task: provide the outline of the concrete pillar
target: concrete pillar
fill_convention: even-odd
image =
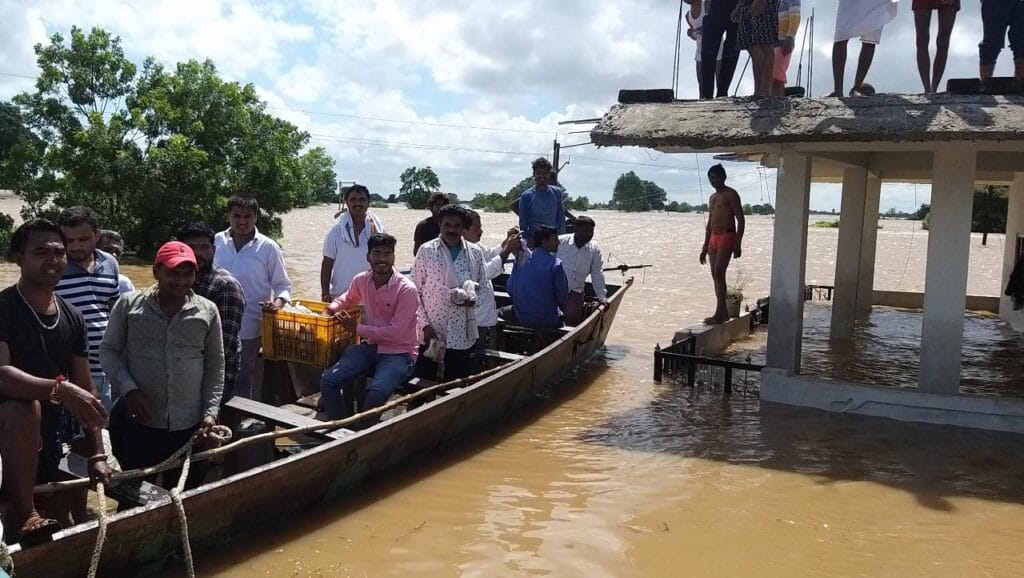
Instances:
[[[869,173],[867,179],[864,207],[863,229],[859,271],[857,285],[856,315],[857,319],[864,320],[869,317],[873,303],[873,285],[876,255],[881,184],[881,180]]]
[[[803,154],[784,152],[777,175],[776,202],[770,292],[769,324],[766,357],[766,365],[793,374],[799,374],[803,321],[810,179],[811,177],[811,158]]]
[[[999,308],[1000,317],[1019,332],[1024,332],[1024,310],[1014,310],[1011,298],[1003,294],[1016,261],[1018,236],[1024,233],[1024,173],[1016,172],[1009,192],[1007,222],[1004,246],[1004,255],[1002,275],[999,288],[1001,297]]]
[[[977,151],[968,147],[944,147],[934,153],[929,235],[928,239],[919,383],[920,389],[928,393],[959,394],[963,332],[970,247],[970,236]]]
[[[843,180],[838,245],[832,305],[830,335],[832,339],[852,339],[853,335],[860,273],[862,245],[864,230],[865,202],[868,174],[867,168],[856,167],[844,169]]]

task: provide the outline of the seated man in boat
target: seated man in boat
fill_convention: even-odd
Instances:
[[[483,232],[481,219],[479,213],[471,209],[467,209],[471,219],[471,225],[465,230],[464,238],[469,242],[477,245],[483,253],[485,261],[487,282],[478,289],[475,316],[481,342],[484,347],[492,347],[496,339],[496,330],[498,318],[493,286],[491,281],[503,272],[504,264],[510,254],[520,249],[519,234],[518,229],[512,229],[500,246],[493,246],[482,243],[481,239]]]
[[[119,397],[117,404],[126,404],[128,416],[117,458],[125,469],[143,468],[160,463],[192,440],[205,441],[216,424],[224,382],[224,356],[220,316],[215,304],[192,291],[197,271],[197,260],[190,246],[178,241],[171,241],[158,248],[153,269],[156,284],[147,289],[136,291],[120,298],[114,306],[100,349],[101,362]],[[202,470],[192,467],[189,486],[193,487],[202,481]],[[178,478],[165,475],[165,487],[173,486]]]
[[[27,222],[18,227],[11,239],[11,251],[21,272],[16,284],[0,291],[0,454],[6,466],[2,489],[8,507],[4,521],[13,542],[29,545],[47,541],[61,524],[50,516],[71,524],[71,518],[64,512],[57,513],[56,497],[50,499],[49,511],[38,512],[33,497],[34,483],[57,481],[59,464],[63,456],[62,444],[71,440],[64,425],[69,413],[85,430],[88,442],[89,472],[92,479],[109,482],[111,472],[104,452],[101,432],[108,415],[93,386],[88,358],[87,331],[82,314],[53,291],[68,264],[63,233],[57,225],[42,219]],[[84,492],[74,498],[79,505],[63,504],[70,509],[84,508]]]
[[[739,195],[733,188],[726,186],[726,172],[722,164],[716,164],[708,169],[708,178],[715,191],[709,198],[709,214],[706,230],[705,240],[699,258],[700,265],[710,264],[717,304],[714,314],[703,321],[707,324],[722,324],[729,319],[726,304],[727,285],[726,272],[732,257],[741,258],[741,244],[744,233],[745,220]]]
[[[570,292],[567,301],[565,311],[565,322],[569,325],[576,325],[582,321],[586,278],[590,276],[596,298],[603,303],[607,303],[607,292],[603,268],[603,257],[600,247],[592,241],[596,223],[590,218],[583,215],[574,219],[574,234],[560,235],[557,255],[566,273]]]
[[[508,291],[513,302],[511,309],[503,307],[503,316],[525,327],[541,329],[551,329],[561,327],[569,293],[567,277],[562,263],[556,255],[559,247],[559,239],[557,231],[552,227],[541,225],[534,234],[533,242],[535,247],[532,251],[524,249],[515,263],[507,285]]]
[[[354,395],[353,387],[356,380],[373,375],[366,388],[362,411],[376,408],[386,403],[396,389],[411,377],[417,353],[416,321],[419,304],[418,292],[412,281],[394,269],[396,239],[388,233],[373,233],[366,242],[366,258],[370,268],[356,275],[345,292],[325,309],[324,314],[334,316],[350,332],[365,338],[368,342],[347,347],[338,362],[322,374],[321,383],[323,405],[329,419],[334,420],[348,417]],[[364,323],[358,323],[360,315],[348,312],[361,305],[365,307],[366,317]],[[378,421],[379,417],[365,420],[352,429],[369,427]]]
[[[417,252],[411,276],[419,291],[420,303],[418,324],[422,337],[415,369],[416,377],[431,380],[439,379],[439,361],[444,361],[444,380],[458,379],[478,372],[481,360],[480,356],[479,333],[475,317],[476,291],[488,281],[483,253],[477,245],[467,242],[463,237],[464,229],[471,225],[471,219],[465,207],[449,204],[437,212],[441,230],[440,237],[423,244]]]

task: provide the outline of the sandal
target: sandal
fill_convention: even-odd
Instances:
[[[54,519],[44,518],[34,511],[33,513],[24,523],[18,536],[17,541],[21,546],[26,547],[43,543],[50,541],[53,534],[61,530],[61,524]]]

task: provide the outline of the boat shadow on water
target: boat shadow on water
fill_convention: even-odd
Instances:
[[[620,414],[581,433],[580,441],[637,452],[673,454],[687,459],[706,460],[811,476],[819,486],[859,481],[880,484],[912,494],[920,505],[934,510],[951,512],[957,509],[951,498],[973,498],[1024,505],[1024,437],[1018,435],[827,412],[760,402],[756,397],[724,396],[719,392],[666,382],[656,387],[649,402]]]

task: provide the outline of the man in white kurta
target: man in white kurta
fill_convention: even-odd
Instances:
[[[567,325],[576,325],[583,320],[583,306],[585,298],[585,287],[587,276],[591,278],[595,297],[602,302],[606,302],[607,292],[603,268],[603,257],[600,247],[592,241],[595,227],[594,221],[585,215],[575,218],[573,235],[560,235],[557,256],[562,262],[566,275],[570,292],[565,311],[565,321]]]
[[[368,210],[370,202],[368,189],[362,185],[356,184],[346,190],[344,199],[348,210],[338,219],[328,232],[324,240],[321,273],[321,299],[325,302],[331,302],[346,291],[352,279],[358,274],[368,269],[366,245],[371,234],[387,232],[382,221]]]
[[[504,264],[511,253],[519,249],[519,233],[517,228],[511,230],[503,243],[499,246],[492,246],[481,242],[483,232],[481,219],[479,213],[471,209],[467,209],[471,219],[471,224],[464,233],[465,240],[478,246],[481,250],[484,257],[487,282],[478,290],[475,311],[476,322],[483,347],[494,347],[496,338],[496,331],[498,316],[492,280],[499,276],[504,270]]]
[[[463,237],[464,229],[472,222],[466,209],[457,205],[446,205],[437,213],[442,235],[421,245],[416,255],[411,278],[417,286],[421,300],[417,326],[422,337],[415,372],[416,377],[432,380],[438,379],[439,362],[443,362],[443,379],[449,380],[467,376],[478,372],[480,361],[479,333],[475,317],[476,299],[467,299],[464,290],[467,281],[475,282],[477,291],[488,282],[483,252],[477,245],[467,242]],[[443,347],[443,353],[435,354],[439,347]],[[439,343],[431,347],[433,339]]]

